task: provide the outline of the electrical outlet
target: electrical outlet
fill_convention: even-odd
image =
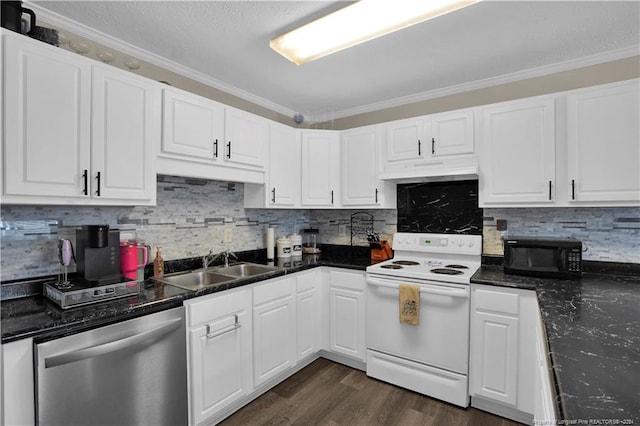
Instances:
[[[346,224],[342,224],[340,225],[339,226],[339,236],[341,237],[345,237],[346,235],[346,230],[347,226]]]
[[[233,239],[233,228],[229,226],[228,226],[224,228],[224,242],[227,243],[231,243]]]

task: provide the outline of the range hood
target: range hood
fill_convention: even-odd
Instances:
[[[405,164],[387,165],[384,171],[379,174],[378,179],[399,183],[412,183],[446,181],[471,180],[478,179],[478,157],[471,157],[460,159],[449,159],[441,161],[431,161],[417,162]]]

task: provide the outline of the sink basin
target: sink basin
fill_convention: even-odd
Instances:
[[[277,267],[250,263],[240,263],[225,267],[216,268],[214,272],[221,274],[235,277],[239,278],[244,277],[250,277],[267,273],[281,269]]]
[[[199,271],[195,272],[182,273],[175,275],[166,276],[160,281],[174,286],[188,290],[198,290],[203,288],[221,284],[235,280],[237,277],[224,275],[210,271]]]

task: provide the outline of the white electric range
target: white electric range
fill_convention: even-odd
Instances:
[[[366,307],[367,311],[367,375],[430,396],[464,407],[469,404],[468,381],[470,293],[469,285],[471,277],[481,265],[482,240],[480,235],[467,235],[396,233],[393,240],[394,258],[368,267],[366,271],[367,281]],[[419,325],[399,323],[399,284],[411,284],[419,287],[420,301]]]

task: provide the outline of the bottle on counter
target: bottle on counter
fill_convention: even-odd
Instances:
[[[156,255],[153,263],[154,267],[154,278],[158,279],[162,279],[164,275],[164,261],[162,257],[161,248],[162,247],[156,247]]]

